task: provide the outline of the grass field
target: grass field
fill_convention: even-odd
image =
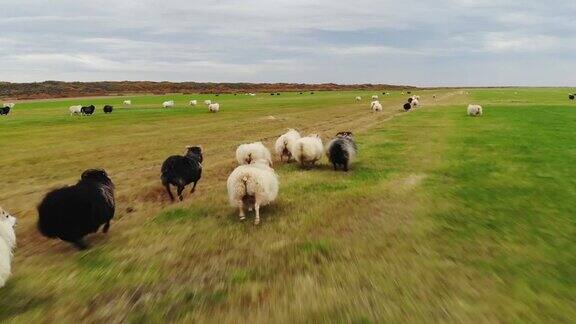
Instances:
[[[11,115],[0,117],[0,205],[19,218],[13,275],[0,293],[0,322],[144,322],[356,322],[488,322],[575,322],[576,314],[576,105],[567,100],[568,89],[475,89],[463,90],[419,91],[423,107],[409,114],[398,111],[405,97],[396,92],[381,99],[385,112],[373,115],[369,110],[369,92],[284,93],[280,96],[180,95],[130,97],[134,105],[128,109],[119,105],[125,98],[104,98],[26,102],[18,104]],[[355,132],[360,158],[349,173],[334,173],[325,160],[314,170],[302,171],[295,165],[275,164],[281,183],[278,202],[262,210],[262,225],[238,221],[236,210],[228,206],[225,182],[234,165],[234,150],[239,143],[262,140],[271,148],[274,139],[289,127],[321,134],[325,142],[341,129]],[[107,169],[117,187],[117,212],[109,233],[90,236],[91,250],[78,252],[64,242],[44,240],[35,230],[35,206],[49,189],[76,182],[82,170],[97,167]],[[184,202],[171,204],[159,182],[159,166],[168,155],[183,154],[185,145],[198,144],[204,146],[204,174],[194,195],[186,194]],[[67,114],[70,104],[97,104],[96,116],[72,117]],[[185,104],[191,99],[220,101],[221,113],[209,114],[203,105],[192,109]],[[483,104],[485,116],[474,119],[466,116],[467,103]],[[166,99],[176,99],[176,109],[166,110],[158,107]],[[117,107],[112,115],[103,115],[101,106],[110,103]],[[362,103],[353,102],[356,95],[365,97]]]

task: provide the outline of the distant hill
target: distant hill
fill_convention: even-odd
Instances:
[[[0,82],[0,98],[7,99],[36,99],[93,96],[136,94],[195,93],[230,93],[261,92],[304,91],[359,90],[379,90],[412,89],[416,87],[381,84],[365,84],[343,85],[331,83],[317,84],[273,83],[209,83],[187,82],[154,82],[144,81],[94,82],[74,82],[47,81],[31,83],[18,83]]]

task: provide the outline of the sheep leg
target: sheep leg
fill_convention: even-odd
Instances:
[[[243,206],[244,207],[242,202],[240,202],[239,205],[239,216],[240,220],[244,220],[245,218],[244,210]]]
[[[260,221],[260,217],[259,208],[260,206],[256,201],[254,205],[255,213],[255,220],[254,225],[259,225]]]
[[[103,233],[107,233],[109,231],[110,225],[110,221],[108,221],[104,226],[102,231]]]
[[[191,194],[195,192],[195,188],[197,184],[197,182],[194,182],[193,186],[191,190]]]
[[[84,239],[79,239],[71,243],[79,250],[85,250],[89,247],[88,246],[83,240]]]
[[[173,202],[174,201],[174,197],[170,189],[170,185],[167,183],[164,184],[164,185],[167,191],[171,201]]]
[[[344,164],[343,165],[343,170],[346,172],[348,172],[349,168],[348,170],[348,164],[346,163]]]
[[[184,186],[178,186],[177,191],[178,196],[180,201],[183,201],[183,198],[182,193],[185,188]]]

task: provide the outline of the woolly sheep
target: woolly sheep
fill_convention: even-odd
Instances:
[[[291,149],[294,145],[297,140],[301,138],[301,135],[296,130],[292,129],[288,129],[286,133],[280,136],[275,143],[275,151],[280,157],[281,162],[284,156],[288,157],[286,158],[288,163],[292,157]]]
[[[124,100],[123,103],[125,105],[131,105],[132,104],[131,100]]]
[[[8,107],[12,109],[14,108],[15,104],[16,103],[3,103],[2,107]]]
[[[205,100],[204,103],[206,105],[211,105],[212,103],[212,101],[210,100]]]
[[[221,106],[217,103],[213,103],[208,106],[209,110],[209,112],[213,112],[214,113],[219,112],[219,107]]]
[[[358,101],[361,101],[362,99],[362,97],[358,96],[354,98],[356,99],[354,100]]]
[[[330,142],[327,147],[326,154],[329,160],[333,165],[335,171],[340,167],[347,172],[351,163],[355,159],[357,152],[357,147],[355,142],[352,136],[352,132],[338,132],[337,137]]]
[[[172,100],[167,101],[163,102],[162,106],[164,107],[162,108],[170,108],[174,107],[174,101]]]
[[[244,206],[250,210],[255,209],[255,218],[254,225],[260,224],[260,207],[270,204],[276,199],[279,189],[279,183],[277,175],[274,171],[268,164],[266,160],[258,160],[251,164],[238,166],[230,175],[227,181],[228,196],[231,206],[238,208],[239,212],[239,216],[241,220],[245,220]]]
[[[70,115],[80,115],[81,113],[82,105],[74,105],[69,107]]]
[[[412,98],[414,99],[410,102],[413,108],[419,106],[419,100],[416,98]]]
[[[371,104],[371,109],[375,112],[379,112],[383,110],[383,108],[381,104],[380,105],[379,101],[373,101]]]
[[[190,100],[189,103],[190,106],[196,106],[197,104],[197,100]]]
[[[478,105],[470,104],[467,109],[467,112],[469,116],[482,116],[483,112],[483,110],[482,106]]]
[[[370,98],[373,100],[378,100],[379,99],[378,95],[374,95]]]
[[[4,286],[11,274],[11,266],[13,254],[13,250],[16,245],[16,238],[14,228],[16,224],[16,218],[11,215],[0,207],[0,289]]]
[[[320,135],[313,134],[306,137],[301,138],[296,141],[291,149],[292,155],[301,166],[304,167],[307,165],[312,166],[320,159],[324,153],[324,149]]]
[[[569,98],[570,100],[574,100],[576,98],[575,95],[571,94],[570,93]]]
[[[262,142],[253,142],[255,143],[243,144],[237,147],[236,154],[236,159],[239,165],[250,164],[257,160],[264,160],[268,161],[269,165],[272,166],[272,160],[271,155],[268,149],[264,146]]]

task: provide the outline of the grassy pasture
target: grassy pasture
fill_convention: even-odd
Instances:
[[[18,244],[13,265],[14,275],[0,292],[0,321],[29,322],[75,321],[297,322],[572,322],[576,316],[576,213],[576,106],[567,100],[568,89],[476,89],[466,90],[420,91],[424,107],[408,114],[398,111],[404,98],[397,92],[381,99],[385,112],[375,115],[369,112],[369,92],[284,93],[280,96],[178,95],[132,97],[133,107],[121,107],[125,97],[37,101],[18,104],[12,115],[0,118],[0,205],[19,217]],[[302,171],[294,165],[275,165],[282,185],[277,203],[262,210],[263,221],[259,227],[238,220],[236,211],[227,205],[225,179],[234,166],[234,149],[240,143],[262,139],[271,149],[273,141],[287,126],[321,134],[325,141],[342,129],[355,132],[361,154],[350,173],[334,173],[324,160],[316,170]],[[96,234],[88,240],[94,246],[86,252],[78,252],[62,242],[45,240],[35,232],[35,206],[48,189],[75,182],[82,170],[92,167],[106,168],[117,185],[117,213],[109,235]],[[190,143],[205,146],[205,172],[194,195],[187,194],[183,203],[171,204],[159,183],[159,166],[167,155],[181,154]],[[90,117],[70,117],[66,108],[72,104],[97,104],[97,114]],[[468,118],[464,106],[472,102],[484,105],[485,117]],[[211,115],[201,103],[206,98],[221,103],[221,113]],[[162,101],[174,98],[177,107],[170,110],[160,108]],[[110,116],[100,112],[103,104],[113,104],[116,109]],[[185,106],[190,99],[200,100],[197,108]],[[352,99],[359,94],[365,99],[359,104]]]

